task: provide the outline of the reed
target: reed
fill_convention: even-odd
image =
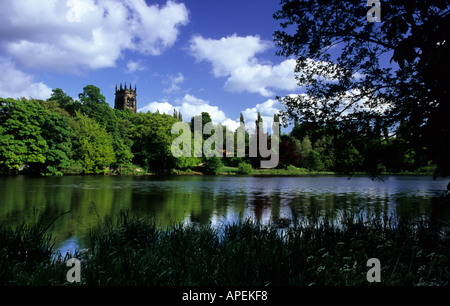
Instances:
[[[261,224],[248,219],[231,224],[223,224],[217,227],[188,224],[177,224],[165,229],[158,227],[155,221],[149,218],[140,218],[123,213],[114,221],[104,222],[91,232],[91,245],[88,252],[78,257],[82,260],[82,281],[79,285],[103,286],[118,285],[166,285],[290,285],[301,286],[316,285],[337,286],[384,285],[391,286],[402,285],[448,285],[450,274],[448,270],[450,262],[450,240],[448,229],[428,220],[408,220],[385,214],[369,216],[356,212],[343,212],[337,222],[323,216],[305,219],[298,215],[296,224],[281,229],[273,224]],[[67,270],[63,260],[78,254],[69,254],[51,259],[49,241],[44,236],[34,245],[35,253],[31,266],[26,257],[20,256],[25,249],[15,249],[11,241],[31,234],[34,230],[22,228],[19,232],[0,228],[1,252],[6,252],[14,261],[5,261],[2,253],[1,279],[3,284],[22,285],[68,285],[65,278]],[[373,256],[381,261],[381,283],[369,283],[366,278],[367,270],[366,261]]]

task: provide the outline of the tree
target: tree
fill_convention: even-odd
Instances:
[[[322,171],[323,169],[323,164],[321,160],[320,154],[316,151],[315,150],[311,150],[306,158],[306,168],[307,168],[312,171]]]
[[[278,124],[278,137],[279,139],[277,140],[280,140],[281,134],[281,128],[280,119],[278,114],[274,114],[274,120],[273,122]],[[276,131],[272,131],[272,134],[276,133],[274,132]]]
[[[114,151],[116,155],[116,166],[130,163],[133,156],[130,147],[126,145],[129,141],[125,135],[121,134],[119,124],[119,119],[116,114],[115,110],[112,109],[106,101],[104,96],[101,93],[99,88],[93,85],[88,85],[83,88],[83,92],[78,95],[82,105],[81,109],[82,113],[93,119],[103,127],[105,128],[112,138]],[[125,116],[129,117],[129,111],[124,110]]]
[[[77,113],[72,122],[72,128],[74,132],[73,147],[74,145],[74,156],[83,164],[83,172],[86,174],[99,174],[108,172],[106,168],[116,161],[112,137],[107,132],[105,128],[101,126],[94,120],[80,113]]]
[[[252,166],[249,164],[244,162],[240,162],[238,165],[238,173],[243,175],[247,175],[252,173],[253,171]]]
[[[78,95],[80,102],[84,105],[92,105],[106,103],[106,100],[104,96],[100,93],[100,89],[97,87],[93,85],[88,85],[83,88],[83,92]]]
[[[44,155],[46,159],[45,163],[40,167],[39,172],[42,174],[62,175],[62,170],[66,169],[70,164],[72,153],[72,142],[73,132],[69,123],[69,119],[52,112],[45,112],[45,119],[42,128],[42,136],[46,141],[48,146],[48,150]]]
[[[75,115],[75,112],[80,110],[82,105],[79,101],[74,101],[72,97],[68,96],[62,89],[58,88],[52,90],[52,94],[50,98],[46,101],[50,101],[58,103],[60,107],[67,111],[67,112],[73,116]]]
[[[301,142],[296,139],[291,137],[287,137],[283,136],[281,141],[280,148],[280,165],[286,168],[290,165],[298,166],[300,161],[302,157],[301,152]]]
[[[44,101],[34,100],[26,100],[0,99],[0,172],[15,174],[22,170],[29,173],[38,174],[62,174],[61,170],[69,166],[72,143],[71,145],[71,137],[72,133],[67,118],[51,112],[43,107]]]
[[[391,135],[395,135],[400,122],[407,124],[412,128],[407,140],[414,149],[425,146],[429,148],[428,155],[437,165],[436,175],[447,176],[450,170],[450,152],[447,145],[450,141],[449,126],[446,119],[450,117],[449,74],[450,8],[450,0],[437,0],[419,1],[399,0],[382,2],[382,22],[368,22],[366,1],[334,0],[330,1],[282,0],[280,10],[274,14],[274,18],[281,21],[282,30],[276,31],[274,35],[279,48],[278,55],[297,57],[296,74],[299,86],[306,86],[306,92],[302,95],[279,98],[286,108],[282,115],[284,120],[292,119],[313,122],[332,122],[339,124],[346,121],[360,124],[360,131],[367,122],[372,126],[378,125],[389,130]],[[396,63],[398,67],[385,65],[388,61]]]
[[[345,173],[352,173],[360,170],[359,166],[361,166],[363,162],[363,158],[360,153],[353,144],[349,143],[340,149],[342,150],[338,150],[338,157],[336,161],[336,167],[338,171]]]
[[[207,112],[202,112],[201,115],[198,115],[191,118],[190,126],[191,128],[191,132],[194,134],[195,125],[194,122],[197,117],[197,119],[201,118],[201,129],[200,133],[202,133],[203,140],[207,139],[211,134],[203,134],[203,130],[206,124],[213,121],[212,120],[210,114]]]
[[[223,166],[222,159],[216,156],[213,156],[208,158],[205,157],[204,160],[204,170],[206,174],[209,174],[214,175],[218,173],[219,173],[219,171]]]
[[[250,143],[252,143],[251,147],[256,151],[256,156],[250,156],[250,161],[253,168],[259,168],[262,157],[261,157],[259,145],[260,145],[261,133],[265,132],[259,128],[263,125],[263,120],[261,115],[258,111],[257,118],[255,121],[255,130],[251,137]]]
[[[323,164],[323,169],[329,171],[333,171],[335,168],[335,151],[333,143],[334,139],[333,135],[327,134],[325,134],[315,142],[313,147],[314,149],[319,155]]]
[[[245,125],[245,120],[243,115],[241,111],[240,116],[240,123],[244,125]]]
[[[301,163],[301,165],[306,167],[306,166],[303,162],[307,160],[307,158],[312,150],[312,144],[310,140],[308,135],[306,135],[302,140],[300,143],[299,152],[302,159],[302,165]]]
[[[1,99],[0,102],[0,171],[9,174],[16,174],[26,166],[36,164],[42,164],[46,161],[45,154],[48,150],[48,145],[42,135],[41,125],[44,123],[43,110],[40,105],[27,100]]]
[[[171,134],[172,125],[178,121],[170,115],[149,112],[147,113],[138,113],[132,119],[132,123],[131,138],[133,143],[132,150],[134,155],[133,162],[140,165],[149,170],[156,172],[166,172],[176,167],[176,159],[171,152],[171,145],[176,136]]]

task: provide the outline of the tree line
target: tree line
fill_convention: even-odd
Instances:
[[[174,110],[173,115],[162,114],[158,112],[134,113],[129,109],[121,110],[112,109],[96,86],[88,84],[75,100],[60,89],[54,89],[50,98],[46,100],[24,99],[0,99],[0,173],[12,175],[23,174],[52,175],[75,174],[127,174],[139,171],[157,173],[167,173],[177,170],[190,172],[196,170],[210,174],[217,174],[222,166],[237,167],[244,173],[249,173],[260,164],[261,156],[250,157],[247,149],[244,157],[238,157],[237,150],[238,144],[237,131],[231,131],[224,126],[214,126],[223,129],[224,144],[225,137],[231,133],[234,137],[234,152],[223,151],[222,156],[204,157],[174,157],[171,152],[171,146],[177,135],[171,133],[172,126],[177,122],[183,121],[182,114]],[[281,135],[279,139],[279,168],[299,167],[312,171],[328,171],[351,173],[356,171],[367,172],[377,172],[388,171],[393,172],[426,170],[433,166],[423,152],[412,149],[407,140],[399,133],[394,137],[389,137],[386,131],[380,128],[353,126],[347,124],[323,125],[297,121],[290,133]],[[199,115],[203,126],[212,120],[206,111]],[[210,134],[202,134],[202,141],[206,141],[216,131],[212,130]],[[248,148],[250,136],[245,130],[245,147]],[[262,117],[259,113],[255,123],[262,122]],[[280,118],[275,113],[274,121],[279,122]],[[240,122],[245,125],[244,118],[241,113]],[[194,117],[189,121],[193,130]],[[267,135],[270,148],[271,135]],[[265,133],[256,129],[253,133]]]

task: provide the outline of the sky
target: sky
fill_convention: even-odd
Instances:
[[[259,110],[266,123],[271,124],[274,113],[284,108],[274,97],[300,93],[294,77],[295,59],[276,56],[277,48],[273,41],[273,33],[281,27],[271,16],[279,9],[279,0],[76,0],[2,0],[2,21],[0,31],[0,97],[48,99],[52,89],[59,88],[77,100],[84,87],[91,84],[99,87],[110,106],[114,108],[115,86],[127,83],[137,87],[138,112],[157,111],[172,114],[174,109],[182,113],[185,122],[203,111],[209,112],[214,122],[226,125],[232,129],[237,128],[241,111],[247,124],[255,121]]]

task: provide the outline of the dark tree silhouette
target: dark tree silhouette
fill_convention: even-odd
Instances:
[[[395,137],[398,126],[407,127],[407,141],[412,148],[424,151],[437,166],[435,176],[448,176],[450,169],[449,149],[450,137],[448,118],[450,118],[449,87],[450,0],[431,0],[425,1],[399,0],[381,1],[381,22],[368,22],[367,15],[369,8],[364,1],[338,0],[325,1],[317,0],[282,0],[280,10],[273,15],[283,29],[275,32],[274,37],[279,48],[278,55],[297,58],[296,72],[299,86],[305,87],[305,94],[278,98],[287,108],[281,115],[285,123],[290,120],[348,125],[358,126],[360,130],[377,126],[389,131],[389,137]]]

